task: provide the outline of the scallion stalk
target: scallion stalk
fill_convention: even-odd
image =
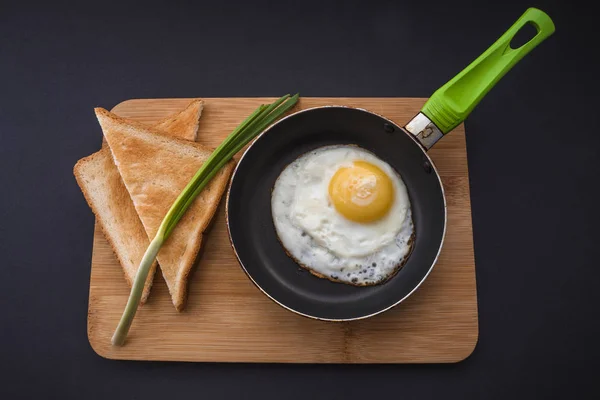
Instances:
[[[175,201],[165,216],[156,235],[145,252],[135,277],[125,309],[112,338],[112,344],[121,346],[124,342],[138,307],[149,270],[163,244],[194,200],[221,168],[240,150],[260,133],[296,104],[299,94],[292,96],[286,95],[269,105],[261,105],[232,132],[209,157],[197,172]]]

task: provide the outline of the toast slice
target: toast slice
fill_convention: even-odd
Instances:
[[[96,108],[96,114],[116,165],[149,238],[154,238],[165,215],[178,196],[213,151],[199,144],[160,135],[159,130],[120,118],[104,109]],[[176,309],[182,312],[187,298],[187,283],[189,274],[200,249],[203,234],[215,212],[233,169],[235,163],[231,160],[213,178],[191,205],[162,247],[157,256],[160,267]]]
[[[123,269],[126,280],[131,287],[144,253],[149,244],[148,237],[136,211],[130,196],[113,161],[110,151],[107,146],[103,149],[78,161],[74,168],[74,175],[107,240],[111,246]],[[165,134],[171,136],[194,141],[197,137],[198,123],[203,107],[203,100],[195,99],[182,111],[159,122],[153,126]],[[142,295],[141,304],[145,303],[149,295],[156,268],[156,261],[151,267]]]

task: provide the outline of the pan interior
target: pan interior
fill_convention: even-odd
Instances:
[[[445,228],[445,202],[440,182],[435,169],[424,166],[428,160],[423,151],[404,131],[383,118],[363,110],[341,107],[326,107],[299,112],[281,121],[256,140],[240,161],[233,177],[227,201],[228,222],[232,243],[243,268],[259,288],[280,304],[298,313],[315,318],[338,320],[361,318],[378,313],[398,303],[413,291],[427,275],[436,258],[442,242]],[[325,146],[336,144],[354,144],[372,152],[399,172],[407,187],[412,207],[416,236],[413,251],[404,267],[394,276],[386,282],[375,286],[359,287],[333,282],[316,277],[300,267],[287,255],[277,238],[271,214],[271,192],[277,177],[288,164],[306,152]]]

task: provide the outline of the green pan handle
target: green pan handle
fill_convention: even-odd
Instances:
[[[431,120],[445,134],[464,121],[473,109],[495,84],[520,60],[534,48],[552,34],[555,30],[553,22],[547,14],[537,8],[529,8],[496,42],[467,67],[433,94],[421,110]],[[521,47],[514,49],[510,46],[511,41],[518,31],[529,23],[533,24],[538,33]]]

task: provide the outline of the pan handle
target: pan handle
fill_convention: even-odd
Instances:
[[[494,85],[520,60],[555,31],[554,23],[547,14],[537,8],[529,8],[497,41],[467,67],[435,92],[423,107],[420,114],[407,124],[406,129],[417,136],[426,148],[431,147],[437,140],[463,122],[473,109]],[[524,44],[517,48],[511,48],[511,42],[515,35],[527,24],[531,24],[536,28],[537,34]],[[425,128],[429,128],[429,135],[420,139],[418,134]],[[422,139],[428,139],[426,144]]]

